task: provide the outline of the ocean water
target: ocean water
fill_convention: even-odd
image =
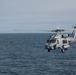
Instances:
[[[76,42],[71,45],[73,47],[71,47],[66,51],[63,53],[62,54],[60,50],[54,50],[50,52],[46,51],[44,45],[45,47],[45,43],[47,39],[50,35],[51,34],[0,34],[0,75],[76,75]]]

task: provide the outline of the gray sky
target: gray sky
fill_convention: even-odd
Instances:
[[[10,33],[25,32],[39,32],[36,30],[47,30],[47,29],[49,30],[54,29],[56,28],[56,24],[58,23],[62,26],[59,27],[67,29],[71,28],[72,25],[76,24],[76,0],[0,0],[0,31],[1,33],[5,33],[5,32],[7,33],[12,32]]]

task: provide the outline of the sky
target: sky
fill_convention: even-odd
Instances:
[[[51,30],[56,28],[57,24],[59,24],[61,28],[68,29],[69,29],[74,25],[76,25],[76,0],[0,0],[0,33],[30,33],[43,32],[40,30]]]

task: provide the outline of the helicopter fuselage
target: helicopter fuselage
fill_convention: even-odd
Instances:
[[[63,50],[63,49],[67,50],[68,47],[70,47],[69,43],[69,39],[66,37],[61,37],[64,35],[59,34],[61,35],[54,36],[56,37],[51,38],[46,42],[45,47],[45,48],[49,50],[47,51],[58,49],[56,48]]]
[[[62,53],[63,52],[65,51],[63,50],[68,50],[66,49],[70,47],[70,43],[75,42],[76,40],[76,26],[72,27],[74,28],[73,31],[73,37],[71,36],[70,38],[69,34],[62,34],[61,32],[65,30],[61,29],[52,30],[52,32],[56,32],[56,35],[54,35],[50,36],[50,37],[45,44],[45,48],[49,50],[47,51],[50,52],[50,50],[60,49]]]

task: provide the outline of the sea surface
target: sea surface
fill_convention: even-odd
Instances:
[[[49,53],[46,49],[45,51],[45,43],[47,39],[51,34],[46,34],[48,33],[42,34],[44,33],[38,34],[40,33],[34,34],[36,33],[30,34],[30,33],[28,34],[0,34],[0,75],[76,75],[76,42],[70,45],[73,47],[71,47],[66,51],[63,53],[62,54],[60,50],[54,50],[50,52]]]

